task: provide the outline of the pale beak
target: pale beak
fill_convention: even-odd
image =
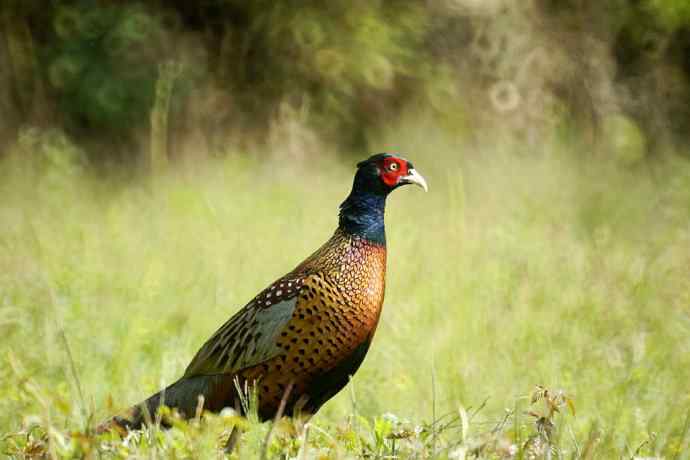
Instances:
[[[414,184],[420,186],[426,192],[428,191],[428,187],[426,181],[422,175],[418,173],[415,169],[411,169],[408,171],[408,175],[401,177],[400,182],[402,184]]]

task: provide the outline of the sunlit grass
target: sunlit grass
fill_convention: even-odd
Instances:
[[[555,416],[557,454],[565,458],[627,458],[634,454],[686,458],[690,370],[690,163],[672,157],[628,168],[559,147],[547,154],[518,155],[509,148],[479,150],[440,137],[408,132],[397,141],[431,185],[429,193],[404,189],[390,196],[387,217],[389,256],[386,303],[376,339],[363,366],[351,383],[314,418],[306,446],[330,458],[397,455],[441,456],[515,454],[537,430],[529,397],[536,385],[564,390],[577,410]],[[0,353],[0,433],[23,433],[36,425],[35,437],[52,428],[52,453],[99,446],[92,438],[75,434],[117,410],[137,402],[177,378],[203,341],[259,290],[290,269],[330,236],[337,222],[337,207],[349,190],[354,166],[327,153],[316,161],[286,163],[269,154],[252,161],[234,154],[187,172],[175,172],[153,179],[100,176],[77,166],[45,161],[29,171],[30,161],[4,161],[0,183]],[[219,447],[219,436],[230,422],[213,416],[199,427],[184,425],[168,434],[153,431],[122,445],[103,441],[111,455],[210,456]],[[303,445],[286,423],[275,437],[269,453],[297,455]],[[241,447],[244,456],[257,456],[267,427],[251,425]],[[435,435],[431,424],[442,416],[459,417],[464,410],[469,428],[460,422]],[[26,435],[1,440],[5,452],[27,451]],[[68,349],[78,378],[73,378]]]

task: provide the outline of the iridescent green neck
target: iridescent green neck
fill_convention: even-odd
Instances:
[[[358,236],[375,243],[382,245],[386,244],[384,217],[386,196],[379,193],[361,192],[353,188],[353,191],[341,205],[340,210],[339,227],[347,233]]]

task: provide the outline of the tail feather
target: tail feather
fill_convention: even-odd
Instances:
[[[220,410],[225,405],[217,399],[218,390],[226,385],[218,385],[227,379],[218,379],[222,376],[197,376],[192,378],[183,378],[142,402],[131,407],[122,413],[107,420],[96,427],[96,433],[104,433],[113,430],[125,435],[127,431],[139,429],[154,420],[160,407],[164,405],[176,409],[183,418],[189,418],[195,415],[199,401],[199,396],[203,396],[207,403],[204,407],[211,410]]]

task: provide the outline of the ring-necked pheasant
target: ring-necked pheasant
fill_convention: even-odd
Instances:
[[[162,391],[99,426],[96,431],[137,429],[145,422],[145,413],[154,414],[162,403],[178,410],[183,417],[194,416],[201,394],[205,410],[217,412],[226,407],[238,407],[237,378],[241,387],[247,382],[258,390],[258,415],[264,420],[274,417],[284,397],[284,414],[289,416],[294,413],[313,414],[328,400],[344,387],[363,361],[378,323],[384,297],[386,254],[384,215],[386,197],[393,190],[405,184],[416,184],[427,190],[426,182],[409,161],[391,154],[377,154],[358,164],[351,193],[340,206],[339,225],[333,236],[319,249],[290,272],[267,287],[231,318],[203,345],[187,368],[183,377]]]

